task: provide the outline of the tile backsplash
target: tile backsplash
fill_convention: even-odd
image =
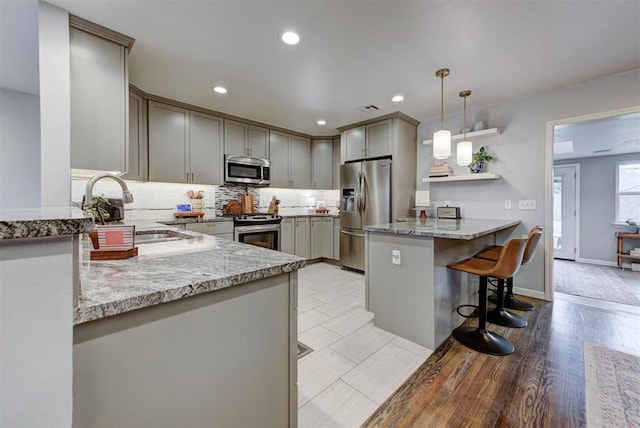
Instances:
[[[247,188],[243,186],[227,185],[222,186],[130,181],[125,181],[134,197],[134,202],[125,206],[125,218],[132,220],[160,220],[167,221],[173,219],[176,204],[190,202],[187,191],[203,191],[205,204],[205,218],[211,218],[222,215],[222,205],[233,199],[240,200],[240,195],[248,191],[254,196],[254,212],[266,212],[273,195],[282,201],[279,206],[279,213],[287,215],[306,214],[309,208],[315,208],[319,201],[324,201],[326,207],[333,212],[337,212],[336,206],[339,196],[339,190],[315,190],[264,188]],[[104,179],[96,183],[92,194],[113,198],[121,198],[121,188],[114,180]],[[72,201],[80,205],[84,196],[87,179],[72,179]]]

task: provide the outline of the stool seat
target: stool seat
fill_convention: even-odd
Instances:
[[[464,345],[477,351],[493,355],[508,355],[514,352],[515,348],[508,340],[497,334],[487,330],[486,326],[487,316],[487,285],[488,277],[493,277],[503,281],[516,273],[521,265],[527,238],[511,238],[505,244],[497,261],[476,258],[472,257],[447,266],[448,268],[479,276],[478,327],[459,327],[453,330],[453,337]]]

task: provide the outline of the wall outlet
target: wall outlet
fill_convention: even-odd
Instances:
[[[518,209],[523,210],[535,210],[536,208],[536,201],[534,200],[519,200],[518,203]]]
[[[447,200],[445,202],[445,206],[449,206],[451,203],[451,201]]]
[[[392,250],[392,264],[399,265],[401,264],[401,255],[399,250]]]
[[[504,209],[510,210],[512,208],[511,204],[511,200],[505,200],[504,203]]]

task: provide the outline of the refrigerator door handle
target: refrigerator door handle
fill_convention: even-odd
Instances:
[[[366,173],[362,172],[361,191],[362,207],[362,211],[363,215],[366,210],[367,197],[366,196],[367,189],[366,188],[367,184],[366,179]]]
[[[363,173],[359,172],[357,177],[358,183],[357,191],[356,195],[357,201],[357,209],[360,216],[362,216],[363,212],[362,203],[362,185]]]
[[[359,233],[349,232],[345,230],[341,230],[340,233],[351,236],[362,237],[366,234],[363,233]]]

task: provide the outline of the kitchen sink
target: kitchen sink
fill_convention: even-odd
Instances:
[[[136,244],[160,243],[167,242],[184,240],[193,239],[194,237],[190,235],[180,233],[175,231],[169,230],[147,230],[143,231],[137,231],[136,233],[135,240]]]

